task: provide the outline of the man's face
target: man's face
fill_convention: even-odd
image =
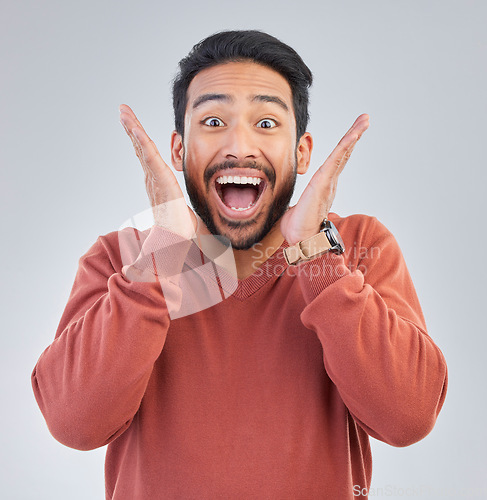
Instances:
[[[185,115],[184,144],[178,134],[174,133],[172,144],[173,165],[184,172],[187,190],[195,211],[211,232],[228,238],[235,249],[247,249],[264,237],[280,218],[287,208],[293,192],[297,172],[302,173],[306,171],[309,155],[303,160],[303,145],[296,146],[296,127],[290,86],[283,76],[271,69],[251,62],[233,62],[206,69],[197,74],[188,88],[188,102]]]

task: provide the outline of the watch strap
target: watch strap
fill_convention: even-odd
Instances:
[[[327,235],[324,231],[284,249],[284,254],[286,261],[289,265],[295,265],[298,263],[312,259],[330,250],[332,247]]]

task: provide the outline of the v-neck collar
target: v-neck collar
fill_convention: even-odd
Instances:
[[[203,252],[195,242],[191,246],[185,260],[185,268],[194,271],[205,281],[212,281],[219,287],[222,298],[227,298],[232,297],[238,300],[245,300],[259,290],[272,279],[276,278],[284,273],[288,267],[283,251],[289,244],[284,240],[280,247],[249,276],[243,279],[238,279],[226,269],[218,265]]]
[[[280,247],[264,262],[259,266],[253,274],[241,280],[239,278],[237,287],[231,296],[239,300],[245,300],[264,286],[270,280],[279,276],[285,272],[288,266],[283,253],[283,250],[290,245],[284,240]]]

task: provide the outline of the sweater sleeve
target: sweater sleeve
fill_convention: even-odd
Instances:
[[[359,233],[355,233],[355,241],[348,241],[349,253],[343,256],[327,255],[304,264],[299,276],[301,286],[307,305],[300,316],[305,326],[316,332],[322,345],[325,368],[354,419],[369,435],[395,446],[407,446],[425,437],[432,429],[445,398],[447,383],[447,368],[443,355],[428,335],[418,299],[399,247],[391,233],[374,218],[367,218]]]
[[[32,384],[36,399],[52,435],[63,444],[81,450],[93,449],[105,445],[120,435],[130,424],[141,403],[155,362],[163,348],[170,320],[160,282],[156,279],[130,281],[121,270],[122,264],[126,262],[131,250],[119,246],[120,232],[101,237],[80,260],[73,287],[53,342],[41,355],[32,373]]]

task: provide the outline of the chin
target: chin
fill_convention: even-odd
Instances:
[[[268,217],[264,221],[259,223],[257,219],[233,221],[224,218],[221,214],[215,215],[219,221],[218,226],[215,222],[214,216],[206,220],[198,214],[201,218],[211,233],[216,236],[224,237],[231,245],[234,250],[248,250],[258,243],[267,235],[274,225],[274,221]]]
[[[261,241],[265,235],[261,237],[258,235],[248,235],[250,236],[234,237],[230,237],[229,239],[227,235],[227,237],[230,242],[233,249],[236,250],[248,250]]]

